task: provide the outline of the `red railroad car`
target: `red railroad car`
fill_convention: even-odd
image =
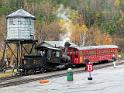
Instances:
[[[100,45],[98,46],[92,46],[78,47],[70,47],[68,50],[68,54],[71,58],[71,62],[74,64],[84,64],[84,60],[87,58],[88,58],[90,62],[95,63],[96,63],[107,60],[108,61],[112,61],[113,55],[116,59],[117,58],[118,52],[118,46],[114,45]]]

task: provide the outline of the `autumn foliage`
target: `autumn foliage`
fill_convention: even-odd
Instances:
[[[75,2],[70,2],[70,0],[1,0],[0,5],[0,59],[1,57],[3,52],[4,46],[4,41],[6,38],[6,16],[12,12],[16,11],[20,6],[30,13],[36,16],[35,29],[35,34],[36,38],[39,42],[39,43],[45,40],[58,40],[68,38],[70,41],[82,46],[93,45],[103,45],[114,44],[121,45],[123,40],[124,34],[124,7],[123,9],[124,4],[124,0],[71,0]],[[7,57],[10,57],[11,53],[9,52],[12,52],[8,49],[6,53]],[[20,3],[16,1],[21,1],[21,3]],[[58,16],[59,13],[59,18]]]

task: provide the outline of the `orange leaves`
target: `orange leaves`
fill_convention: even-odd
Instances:
[[[66,22],[62,19],[60,19],[59,22],[59,26],[62,27],[65,23]]]
[[[120,0],[115,0],[114,5],[117,7],[121,6],[120,5]]]
[[[83,33],[81,32],[85,33],[89,30],[88,29],[86,25],[84,23],[83,25],[75,24],[74,27],[76,32]]]
[[[112,38],[108,33],[104,33],[96,27],[95,29],[94,27],[94,32],[93,33],[94,37],[94,41],[96,45],[111,45],[113,43]]]
[[[79,44],[85,42],[86,41],[82,39],[87,36],[85,36],[86,34],[86,33],[88,30],[87,26],[84,24],[82,25],[77,24],[73,25],[74,27],[74,28],[72,32],[72,37],[74,42]],[[82,41],[83,41],[84,42],[82,42]]]
[[[97,38],[95,42],[97,44],[95,45],[100,45],[100,41],[101,42],[99,38]]]
[[[112,43],[112,39],[109,34],[106,34],[105,32],[103,39],[103,44],[106,45],[111,45]]]
[[[88,30],[87,26],[85,25],[83,25],[79,28],[81,28],[81,32],[82,32],[86,33]]]
[[[94,30],[93,34],[94,36],[94,41],[96,45],[100,45],[102,40],[102,34],[98,27],[95,27]]]
[[[80,36],[79,33],[75,33],[77,32],[71,34],[71,40],[76,43],[77,42],[78,44],[80,40]]]

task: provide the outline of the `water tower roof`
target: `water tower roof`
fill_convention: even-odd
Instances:
[[[20,9],[8,15],[7,18],[22,17],[27,18],[31,18],[35,19],[35,16],[32,15],[26,11],[22,9]]]

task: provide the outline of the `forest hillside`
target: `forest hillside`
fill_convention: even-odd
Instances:
[[[30,13],[36,17],[35,28],[36,33],[35,34],[39,42],[41,42],[45,40],[69,40],[79,45],[87,46],[88,45],[101,45],[114,44],[118,45],[122,47],[124,46],[124,0],[1,0],[0,5],[0,55],[2,55],[2,53],[4,46],[4,41],[6,38],[6,16],[11,13],[21,8],[22,8]]]

